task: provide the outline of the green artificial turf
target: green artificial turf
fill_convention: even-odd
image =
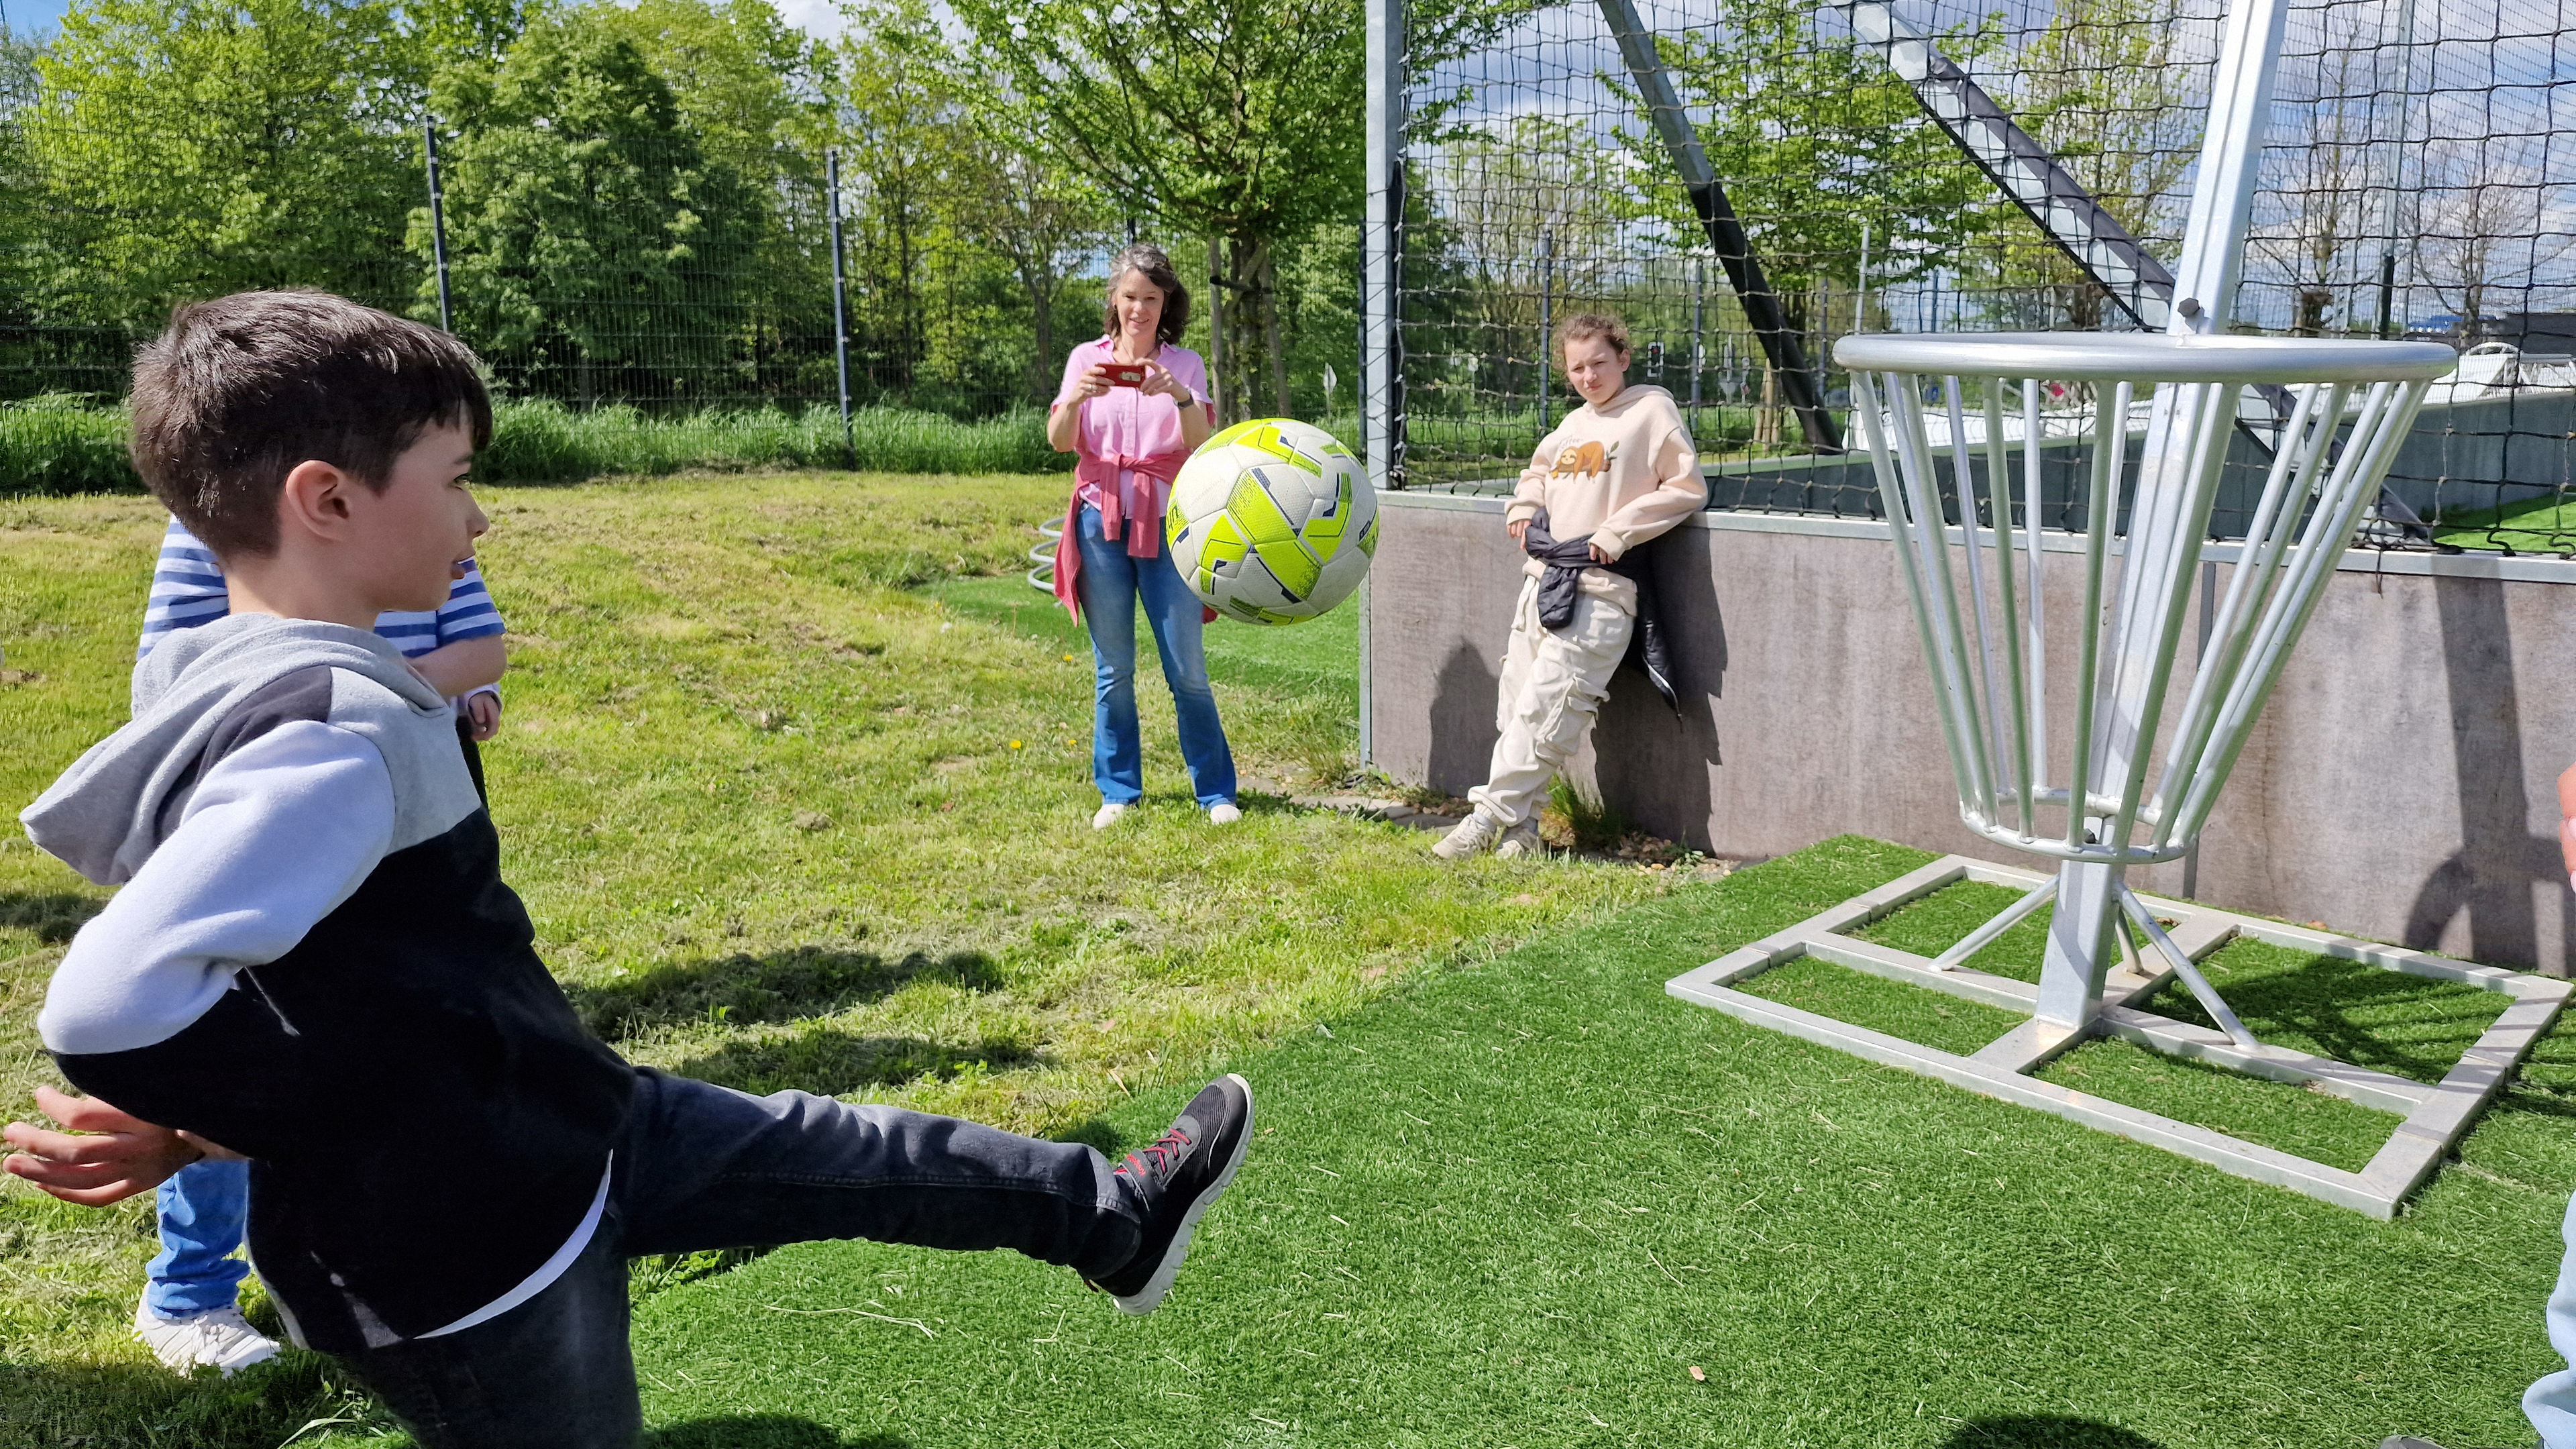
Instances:
[[[1922,854],[1847,838],[1539,940],[1488,964],[1442,974],[1271,1050],[1227,1059],[1258,1086],[1263,1129],[1162,1312],[1130,1321],[1063,1273],[1008,1254],[957,1255],[867,1244],[804,1244],[654,1298],[635,1335],[658,1446],[971,1446],[1896,1445],[1970,1449],[2366,1448],[2399,1431],[2458,1445],[2528,1443],[2515,1403],[2530,1379],[2556,1366],[2539,1319],[2558,1261],[2557,1222],[2576,1179],[2576,1043],[2556,1035],[2401,1219],[2386,1224],[2113,1137],[1777,1035],[1665,996],[1664,979],[1920,864]],[[1117,1108],[1085,1133],[1110,1144],[1150,1135],[1188,1090],[1180,1083]]]
[[[2562,492],[2490,508],[2447,514],[2434,529],[2435,543],[2470,550],[2498,550],[2566,556],[2576,551],[2576,501]]]

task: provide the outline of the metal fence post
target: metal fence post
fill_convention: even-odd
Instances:
[[[1538,246],[1540,285],[1538,302],[1537,437],[1533,442],[1544,440],[1550,429],[1548,422],[1550,343],[1552,320],[1553,238],[1552,229],[1542,228]]]
[[[1698,424],[1697,414],[1702,405],[1702,375],[1705,365],[1703,342],[1705,286],[1705,262],[1694,260],[1693,271],[1691,352],[1691,374],[1689,390],[1689,427],[1696,443]]]
[[[1405,0],[1365,0],[1366,207],[1361,250],[1361,400],[1363,449],[1368,475],[1377,488],[1395,490],[1404,487],[1405,409],[1401,330],[1401,267],[1405,205]],[[1361,592],[1358,743],[1362,770],[1373,765],[1373,589],[1364,577]]]
[[[427,186],[432,222],[434,263],[441,330],[453,333],[450,274],[443,220],[443,190],[437,141],[436,122],[432,119],[424,123]]]
[[[845,465],[856,472],[849,375],[847,313],[839,148],[828,148],[826,153],[828,200],[832,257],[833,305],[839,412],[844,435]]]

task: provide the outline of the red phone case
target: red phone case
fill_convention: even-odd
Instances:
[[[1124,364],[1112,362],[1102,364],[1110,385],[1122,387],[1140,387],[1145,378],[1145,367],[1141,364]]]

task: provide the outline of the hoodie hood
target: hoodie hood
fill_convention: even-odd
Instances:
[[[447,712],[448,705],[391,644],[367,630],[323,622],[244,613],[166,636],[135,668],[132,680],[133,720],[84,753],[20,818],[32,840],[97,885],[123,884],[158,847],[196,780],[200,758],[235,704],[291,673],[320,666],[350,672],[380,685],[423,716]]]

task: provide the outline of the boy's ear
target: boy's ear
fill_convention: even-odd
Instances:
[[[342,533],[350,517],[350,493],[357,485],[356,480],[337,466],[317,460],[306,460],[291,468],[280,489],[277,502],[280,542],[290,534],[319,539],[334,539]]]

